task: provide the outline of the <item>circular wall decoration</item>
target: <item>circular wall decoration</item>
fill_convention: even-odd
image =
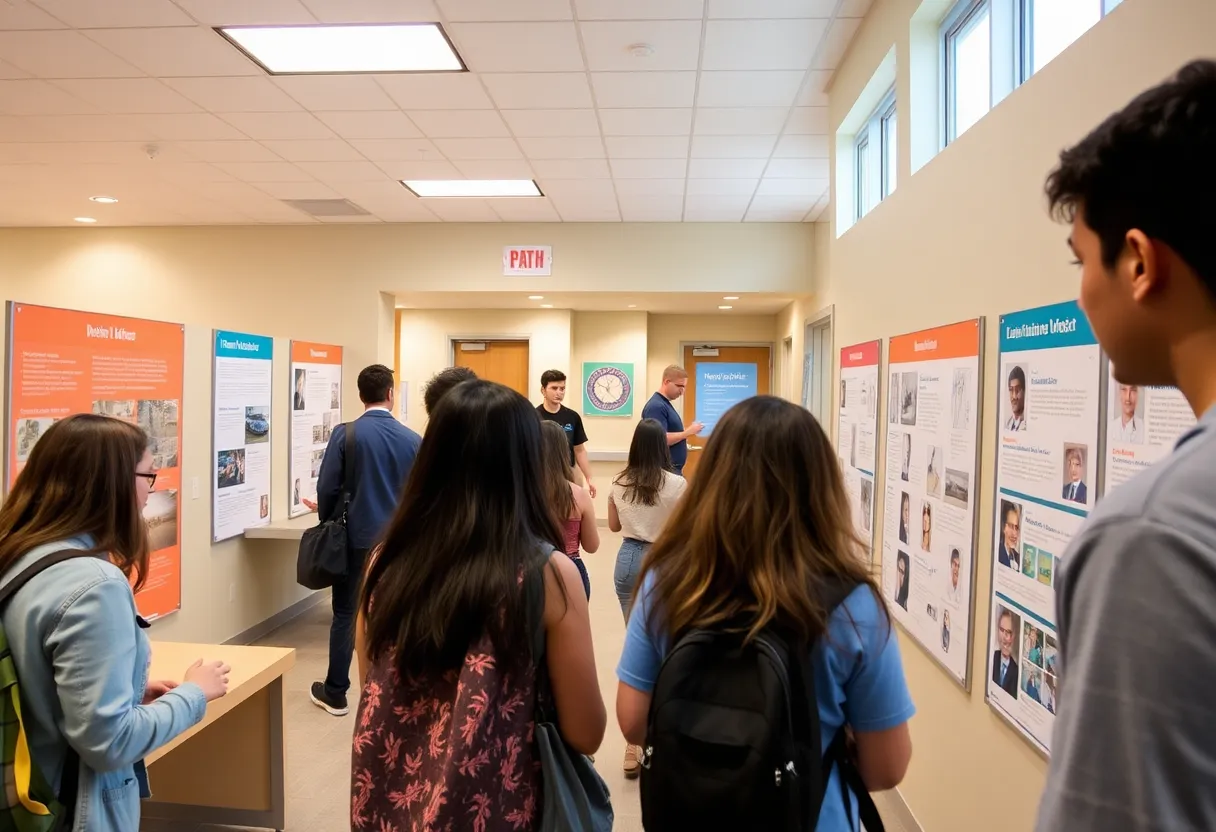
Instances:
[[[616,414],[631,401],[632,383],[629,374],[620,367],[609,365],[598,367],[586,376],[585,393],[588,402],[597,410],[606,414]]]

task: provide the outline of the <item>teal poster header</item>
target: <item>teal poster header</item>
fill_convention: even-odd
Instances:
[[[273,344],[273,339],[269,337],[226,331],[215,330],[215,357],[232,358],[240,358],[254,360],[272,360]]]
[[[1001,315],[1000,324],[1000,353],[1097,345],[1097,340],[1087,319],[1076,301],[1062,303]]]

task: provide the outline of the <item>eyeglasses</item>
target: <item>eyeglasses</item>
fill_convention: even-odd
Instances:
[[[154,488],[158,475],[156,472],[152,472],[148,473],[144,472],[135,472],[135,476],[143,478],[148,481],[149,488]]]

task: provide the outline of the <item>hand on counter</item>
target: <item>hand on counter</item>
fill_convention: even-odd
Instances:
[[[170,680],[148,681],[142,703],[147,706],[165,694],[177,687],[180,683]]]
[[[229,665],[221,661],[215,661],[204,664],[202,659],[200,659],[186,671],[185,681],[196,683],[203,691],[207,702],[223,697],[228,691],[228,675],[231,669]]]

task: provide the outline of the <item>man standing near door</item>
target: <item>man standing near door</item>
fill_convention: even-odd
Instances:
[[[597,492],[592,480],[586,446],[588,440],[580,415],[575,411],[563,405],[567,381],[566,375],[558,370],[546,370],[541,377],[543,403],[536,408],[541,419],[555,422],[565,431],[571,446],[570,464],[572,468],[576,466],[582,474],[590,495],[594,498]]]
[[[683,469],[687,461],[688,451],[688,438],[699,435],[703,428],[702,422],[694,422],[685,430],[682,419],[672,402],[684,395],[688,380],[688,372],[678,365],[670,365],[664,370],[660,387],[643,408],[641,417],[653,419],[666,426],[673,467],[677,474],[683,476]]]

